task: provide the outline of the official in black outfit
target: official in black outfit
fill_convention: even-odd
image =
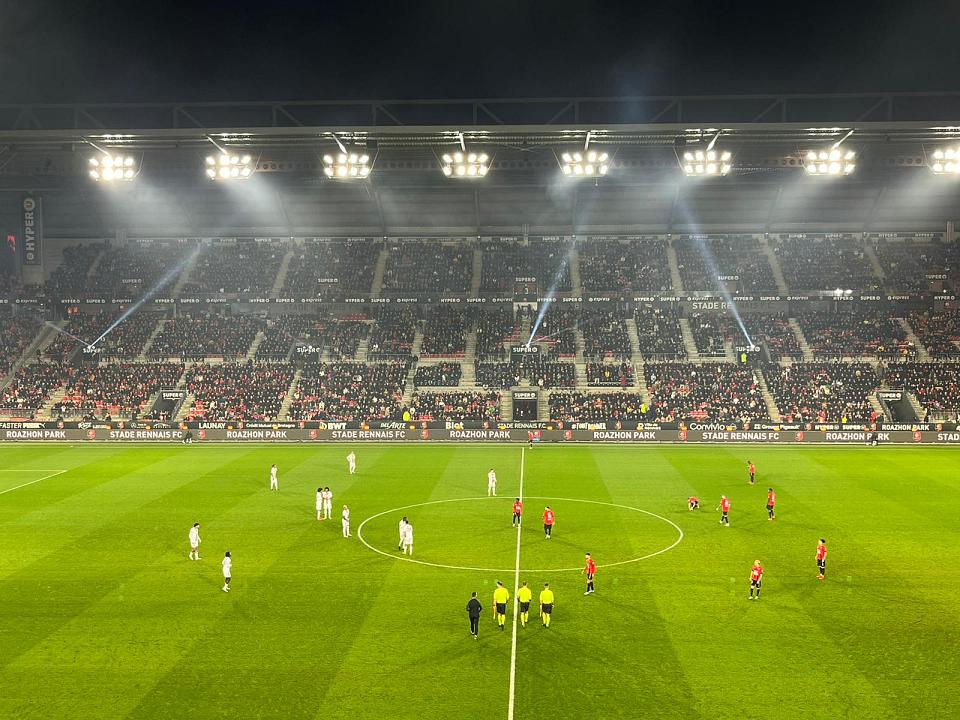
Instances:
[[[477,597],[477,592],[473,592],[466,606],[466,611],[468,612],[470,621],[470,631],[474,639],[478,639],[479,621],[483,608]]]

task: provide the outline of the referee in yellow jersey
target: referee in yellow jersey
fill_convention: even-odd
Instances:
[[[520,622],[523,627],[525,627],[528,620],[529,607],[532,599],[532,592],[525,581],[518,590],[517,599],[519,603]]]
[[[549,587],[549,583],[544,583],[544,589],[539,596],[539,605],[542,622],[543,627],[549,628],[550,624],[553,607],[555,600],[553,591]]]
[[[510,596],[508,591],[503,585],[502,581],[497,581],[497,586],[493,594],[494,610],[495,617],[499,625],[501,631],[503,631],[505,624],[506,606]]]

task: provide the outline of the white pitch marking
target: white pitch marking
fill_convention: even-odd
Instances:
[[[423,502],[395,508],[378,513],[363,520],[358,527],[358,538],[369,549],[376,553],[394,560],[408,562],[436,568],[477,572],[512,573],[513,569],[503,569],[454,565],[429,562],[408,557],[397,556],[381,550],[373,546],[365,540],[362,534],[363,527],[370,521],[388,514],[419,507],[437,504],[468,501],[486,501],[499,499],[486,496],[476,496]],[[649,554],[614,563],[598,564],[598,568],[606,568],[635,563],[660,555],[676,547],[684,538],[684,533],[678,525],[667,518],[655,513],[626,505],[606,502],[573,498],[563,498],[540,496],[528,496],[527,500],[538,499],[565,502],[578,502],[610,506],[644,514],[658,519],[672,526],[678,533],[678,537],[671,545]],[[551,573],[581,571],[581,566],[569,568],[539,569],[528,569],[528,573]]]
[[[515,696],[518,610],[517,594],[519,587],[521,540],[521,533],[523,522],[517,524],[517,537],[514,576],[513,610],[509,691],[508,720],[513,720],[514,716]],[[518,495],[521,502],[523,501],[524,465],[525,455],[525,448],[521,446],[520,482]]]
[[[64,473],[68,472],[68,470],[63,470],[40,478],[2,491],[0,491],[0,495],[2,495],[27,486],[55,477]]]

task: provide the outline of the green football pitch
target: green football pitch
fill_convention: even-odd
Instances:
[[[20,445],[0,447],[0,718],[518,718],[864,718],[959,717],[960,626],[960,454],[947,448],[685,447],[356,446],[358,473],[347,475],[346,446]],[[499,579],[513,592],[517,579],[538,592],[547,581],[557,594],[552,626],[516,626],[511,602],[504,632],[492,619],[492,592]],[[397,553],[397,524],[403,514],[414,524],[414,563]],[[334,520],[317,522],[313,505],[318,484],[334,492]],[[465,605],[474,590],[484,605],[479,641],[471,639]],[[586,597],[580,567],[588,550],[599,564],[595,594]],[[748,576],[755,558],[766,568],[760,602],[748,601]],[[829,550],[826,581],[816,579],[815,548],[822,535]],[[522,484],[525,512],[522,532],[511,528],[511,504]],[[202,560],[188,560],[188,529],[201,522]],[[220,560],[228,549],[234,558],[231,592],[223,593]],[[731,527],[721,527],[715,507],[722,493],[732,498]],[[557,512],[553,539],[545,540],[540,516],[546,504]],[[344,502],[351,508],[353,538],[342,538],[338,511]],[[770,522],[765,507],[767,486],[778,491],[777,519]],[[497,469],[499,498],[486,498],[486,472]],[[269,464],[279,465],[280,492],[268,491]],[[703,500],[700,512],[688,512],[685,498],[694,493]],[[758,483],[747,485],[746,460],[757,463]]]

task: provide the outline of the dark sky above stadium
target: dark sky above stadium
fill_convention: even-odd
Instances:
[[[405,2],[323,2],[319,0],[226,1],[0,0],[0,102],[45,102],[436,98],[928,90],[960,90],[959,2],[947,0],[903,2],[680,2],[622,2],[490,0],[483,2],[412,0]]]

